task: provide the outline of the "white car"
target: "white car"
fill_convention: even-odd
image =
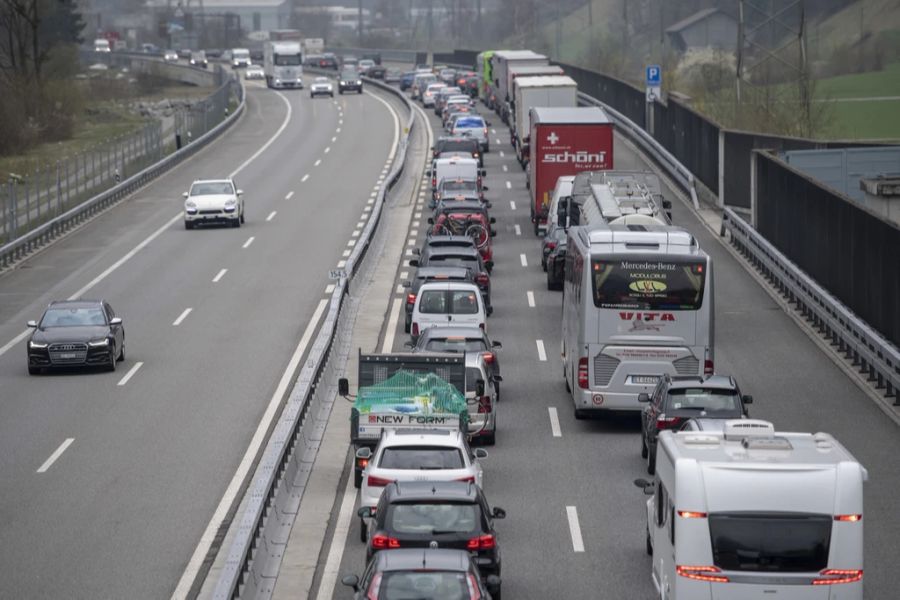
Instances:
[[[321,76],[315,78],[310,87],[310,97],[312,98],[318,95],[327,95],[333,98],[334,94],[333,85],[330,79],[326,77]]]
[[[492,369],[487,365],[484,353],[468,352],[466,356],[466,396],[469,418],[469,433],[473,441],[477,441],[486,445],[494,445],[496,440],[497,418],[497,392],[496,388],[497,378],[493,376]],[[480,386],[479,381],[484,381],[483,392],[481,396],[477,395]]]
[[[163,55],[163,60],[166,62],[178,62],[178,53],[174,50],[166,50]]]
[[[263,68],[258,65],[250,65],[245,69],[244,76],[245,80],[261,80],[265,78],[265,74]]]
[[[434,107],[435,98],[436,92],[448,86],[444,83],[440,82],[441,83],[435,82],[437,83],[432,83],[427,86],[421,96],[421,100],[423,107]]]
[[[189,192],[184,192],[184,221],[186,229],[193,229],[197,224],[216,223],[228,224],[234,227],[239,227],[245,220],[244,212],[243,191],[236,188],[233,179],[223,179],[219,180],[198,180],[193,182]]]
[[[414,341],[421,332],[430,327],[468,325],[479,327],[486,332],[486,311],[480,290],[474,283],[451,281],[449,282],[430,282],[422,285],[416,298],[411,317],[411,334]]]
[[[404,430],[386,430],[374,451],[366,447],[360,448],[356,454],[358,459],[369,460],[363,472],[359,507],[376,507],[385,486],[396,481],[471,481],[483,488],[483,469],[478,460],[489,456],[484,449],[471,449],[464,434],[458,431],[430,429],[408,429]],[[366,541],[367,523],[361,518],[361,540]]]

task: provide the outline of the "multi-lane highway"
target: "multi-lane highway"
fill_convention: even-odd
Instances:
[[[250,83],[246,114],[223,138],[120,205],[0,277],[0,516],[0,560],[5,572],[0,588],[2,598],[161,598],[170,596],[186,568],[198,567],[204,557],[203,532],[216,532],[240,486],[255,453],[244,459],[248,447],[266,434],[266,425],[304,351],[300,341],[308,327],[315,327],[324,304],[328,268],[333,270],[355,240],[365,208],[398,136],[397,102],[382,92],[311,100],[306,91],[274,92]],[[73,297],[105,297],[125,320],[127,357],[115,373],[67,373],[31,377],[27,374],[23,333],[26,320],[39,318],[49,300]],[[207,228],[187,232],[181,222],[182,194],[193,179],[230,176],[244,192],[248,222],[240,229]]]
[[[486,495],[491,503],[506,509],[509,517],[497,523],[503,555],[503,586],[506,599],[576,598],[610,599],[655,597],[650,578],[650,560],[644,550],[645,497],[631,481],[646,476],[645,462],[640,456],[639,421],[628,416],[576,422],[561,374],[560,349],[561,294],[548,291],[540,263],[540,242],[531,233],[525,177],[509,145],[507,129],[493,116],[492,151],[486,155],[487,183],[499,234],[494,241],[495,268],[492,277],[494,314],[487,323],[491,338],[503,342],[503,398],[499,406],[497,443],[484,463]],[[896,426],[778,305],[746,269],[668,186],[663,193],[674,202],[674,222],[689,229],[715,261],[716,329],[716,370],[736,376],[745,392],[754,395],[751,416],[771,420],[782,430],[831,432],[868,468],[870,479],[866,487],[866,597],[877,600],[894,596],[893,563],[900,545],[900,523],[895,514],[895,496],[900,487],[900,439]],[[365,551],[360,539],[356,517],[345,541],[340,572],[361,574]],[[630,146],[617,138],[615,152],[617,169],[650,169]],[[401,320],[394,337],[394,351],[401,351],[406,340]],[[397,265],[397,282],[407,279],[414,269]],[[423,239],[427,208],[422,209],[421,227],[411,230]],[[339,585],[334,597],[351,598],[351,592]],[[429,112],[428,121],[440,136],[440,122]]]

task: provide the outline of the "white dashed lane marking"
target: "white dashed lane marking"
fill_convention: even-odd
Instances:
[[[74,441],[74,438],[67,438],[50,456],[37,470],[37,473],[45,473],[53,464],[57,460]]]
[[[220,281],[224,276],[227,273],[228,269],[224,268],[222,268],[213,279],[212,282],[216,283]]]
[[[548,407],[549,416],[551,424],[551,430],[553,437],[562,437],[560,425],[557,411],[556,407]]]
[[[175,326],[179,326],[187,317],[191,313],[193,309],[191,308],[186,308],[176,319],[172,325]]]
[[[134,365],[118,383],[117,386],[125,386],[128,382],[144,364],[143,362],[138,362],[134,364]]]
[[[521,264],[523,267],[527,267],[527,259],[525,254],[523,253],[524,254],[520,254],[520,260]]]

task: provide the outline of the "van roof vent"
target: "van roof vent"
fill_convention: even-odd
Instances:
[[[793,447],[788,439],[783,437],[745,437],[741,442],[742,447],[748,450],[773,450],[788,451],[793,449]]]
[[[726,422],[724,430],[726,440],[742,439],[748,437],[773,437],[775,432],[774,426],[771,422],[754,419],[733,419]]]

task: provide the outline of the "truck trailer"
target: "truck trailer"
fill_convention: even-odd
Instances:
[[[509,123],[512,134],[512,141],[520,164],[524,169],[528,153],[527,140],[530,134],[530,126],[529,117],[531,109],[537,107],[549,107],[572,108],[577,107],[577,83],[568,76],[552,75],[550,76],[531,76],[514,78],[514,100],[511,104],[512,110]]]
[[[508,115],[505,115],[506,103],[510,101],[512,90],[508,88],[508,69],[514,66],[538,66],[550,64],[547,57],[529,50],[513,50],[511,51],[496,51],[491,58],[491,81],[493,105],[488,105],[499,114],[505,123],[508,119]]]
[[[265,43],[264,56],[264,69],[267,86],[271,88],[303,88],[302,75],[303,71],[302,62],[302,51],[300,42],[294,41],[270,41]]]

